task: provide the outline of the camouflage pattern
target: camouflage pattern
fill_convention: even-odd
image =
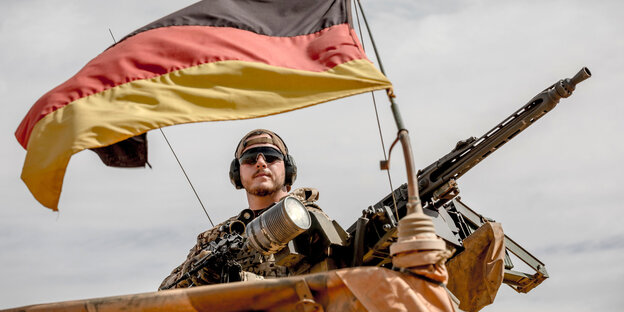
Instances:
[[[208,251],[204,248],[211,242],[221,238],[227,233],[224,228],[224,225],[236,220],[238,216],[234,216],[219,224],[213,228],[199,234],[197,238],[197,242],[195,246],[191,248],[185,261],[173,270],[169,276],[164,279],[159,288],[160,291],[175,281],[179,279],[188,272],[192,265],[205,256]],[[291,275],[287,267],[276,265],[273,255],[265,256],[260,253],[253,250],[249,250],[242,255],[238,262],[242,267],[243,273],[243,280],[269,278],[285,277]],[[220,283],[221,276],[221,272],[216,272],[209,268],[204,268],[190,278],[184,279],[171,288],[183,288]],[[299,188],[290,193],[304,204],[308,210],[322,212],[316,203],[319,197],[319,192],[313,188]],[[263,210],[254,217],[256,217],[266,210]]]

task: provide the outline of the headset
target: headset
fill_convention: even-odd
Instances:
[[[291,186],[296,179],[297,175],[297,167],[294,158],[289,154],[284,155],[285,175],[285,179],[284,184],[287,186]],[[240,164],[238,158],[235,157],[232,161],[230,165],[229,175],[231,183],[238,189],[244,188],[241,181],[240,174]],[[272,132],[280,140],[288,152],[288,149],[280,136]],[[245,137],[242,139],[246,139]]]

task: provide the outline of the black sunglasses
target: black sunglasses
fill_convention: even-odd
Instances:
[[[262,146],[256,147],[250,149],[246,151],[240,156],[239,160],[239,164],[243,165],[244,164],[248,165],[252,165],[256,163],[259,155],[262,154],[264,158],[267,163],[272,163],[284,159],[284,155],[280,152],[272,147],[266,146]]]

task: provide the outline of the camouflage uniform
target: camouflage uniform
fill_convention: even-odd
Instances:
[[[197,238],[197,244],[190,250],[186,260],[172,271],[170,275],[164,279],[159,288],[159,290],[179,279],[188,272],[193,263],[204,257],[207,251],[204,250],[209,243],[223,237],[226,233],[221,227],[231,221],[237,220],[237,215],[225,221],[211,229],[199,234]],[[241,264],[244,275],[244,280],[251,279],[257,279],[289,276],[290,273],[286,267],[276,265],[273,255],[265,256],[258,252],[252,250],[246,254],[245,259]],[[217,272],[207,269],[202,269],[192,277],[179,282],[171,288],[183,288],[195,286],[219,283],[221,272]],[[298,199],[305,205],[308,210],[322,211],[315,203],[319,195],[317,190],[312,188],[299,188],[289,194]],[[267,210],[266,209],[256,214],[256,218],[261,213]]]

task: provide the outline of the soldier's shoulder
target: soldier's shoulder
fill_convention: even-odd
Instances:
[[[315,203],[319,198],[319,192],[316,188],[306,187],[301,187],[303,188],[298,188],[291,192],[290,195],[298,199],[309,209],[316,209],[320,211],[322,209]]]
[[[290,195],[295,197],[304,203],[308,202],[312,203],[317,201],[319,197],[319,191],[315,188],[305,187],[301,187],[303,188],[298,188],[294,190],[290,193]]]

